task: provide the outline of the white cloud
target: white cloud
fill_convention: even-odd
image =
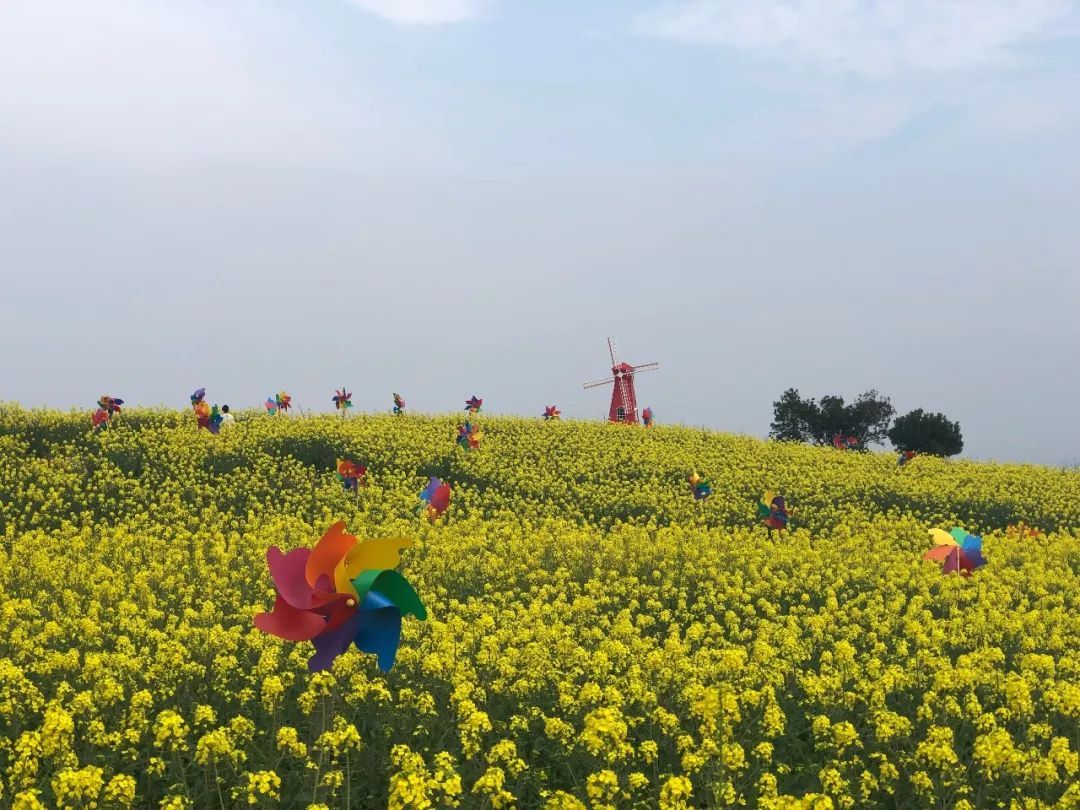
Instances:
[[[348,0],[353,4],[363,7],[369,11],[394,22],[407,25],[429,25],[459,22],[474,18],[478,13],[481,4],[480,0]]]
[[[679,41],[719,44],[760,58],[806,68],[879,79],[921,73],[943,73],[1017,64],[1025,45],[1067,35],[1075,35],[1076,0],[678,0],[635,17],[635,28],[643,34]]]

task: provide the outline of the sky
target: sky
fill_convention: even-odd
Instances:
[[[658,421],[766,436],[774,400],[789,386],[811,396],[881,391],[901,413],[917,408],[943,412],[963,426],[965,457],[1061,464],[1080,460],[1080,376],[1074,367],[1080,342],[1080,0],[120,0],[0,0],[0,314],[7,337],[0,355],[0,401],[89,409],[103,392],[136,404],[187,407],[190,390],[205,385],[210,401],[250,407],[283,388],[307,411],[331,410],[333,389],[346,384],[359,410],[389,410],[396,390],[418,411],[447,412],[477,393],[488,412],[539,415],[551,403],[573,418],[603,418],[610,393],[581,385],[608,373],[607,335],[615,338],[621,360],[662,365],[637,379],[639,405],[652,407]]]

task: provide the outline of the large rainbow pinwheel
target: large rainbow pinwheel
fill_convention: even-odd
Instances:
[[[291,396],[283,390],[277,394],[275,399],[277,408],[279,411],[287,413],[291,408]]]
[[[444,513],[450,504],[451,492],[450,486],[437,477],[432,476],[427,486],[419,495],[422,502],[419,509],[424,511],[429,520],[433,523]]]
[[[269,415],[274,416],[278,411],[278,407],[276,399],[272,397],[268,397],[264,404],[265,407]]]
[[[457,444],[467,451],[478,448],[483,437],[483,434],[479,425],[466,420],[464,425],[460,426],[458,431]]]
[[[651,427],[653,423],[654,419],[653,411],[651,407],[646,407],[642,412],[642,421],[645,427]]]
[[[986,560],[982,554],[982,536],[973,535],[961,528],[955,527],[949,532],[933,528],[929,532],[936,546],[924,554],[924,560],[944,561],[943,574],[958,572],[961,576],[970,577],[972,571],[986,564]]]
[[[337,459],[336,464],[336,474],[346,491],[358,491],[358,487],[365,485],[364,477],[366,476],[367,470],[366,466],[350,460],[342,459]]]
[[[258,614],[253,621],[257,629],[290,641],[312,641],[316,651],[307,664],[312,672],[325,669],[353,643],[360,651],[376,654],[379,668],[385,672],[392,668],[399,647],[402,615],[413,615],[423,621],[427,616],[424,605],[407,579],[395,569],[400,561],[400,549],[413,545],[410,539],[394,537],[358,542],[356,537],[345,533],[345,522],[339,521],[329,528],[313,549],[301,548],[285,553],[275,546],[267,550],[268,567],[278,593],[272,612]]]
[[[343,387],[342,389],[335,389],[335,394],[332,400],[335,404],[335,408],[343,412],[348,409],[353,407],[351,400],[352,394]]]
[[[902,467],[911,462],[916,457],[917,453],[911,450],[901,451],[898,458],[897,466]]]
[[[712,494],[711,483],[706,479],[700,476],[695,470],[688,478],[689,483],[695,500],[703,500]]]
[[[542,417],[546,420],[559,420],[561,416],[561,411],[554,405],[546,407]]]
[[[94,429],[99,431],[104,430],[111,426],[114,415],[120,413],[124,401],[118,398],[102,395],[97,402],[98,407],[92,415],[92,425]]]
[[[404,398],[399,394],[395,392],[393,395],[394,404],[393,411],[394,414],[400,416],[405,414],[406,402]]]
[[[772,491],[766,491],[758,505],[758,514],[763,520],[764,525],[770,529],[783,530],[788,526],[789,516],[784,497],[779,495]]]
[[[474,395],[465,403],[465,409],[471,414],[475,414],[480,412],[483,400]]]
[[[843,450],[846,449],[857,449],[858,445],[858,440],[855,436],[845,435],[838,433],[832,438],[832,444],[834,448]]]

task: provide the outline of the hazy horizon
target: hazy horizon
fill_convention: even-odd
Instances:
[[[580,386],[608,373],[606,336],[615,337],[623,361],[662,365],[638,379],[638,405],[654,407],[658,421],[766,436],[774,400],[789,386],[813,397],[878,389],[902,413],[921,406],[961,422],[967,458],[1063,464],[1080,458],[1080,427],[1072,417],[1080,380],[1069,364],[1080,345],[1079,94],[1080,3],[1054,0],[853,4],[844,0],[660,0],[539,6],[514,0],[243,0],[98,0],[11,0],[0,9],[0,310],[9,338],[0,359],[0,401],[89,409],[102,393],[136,404],[185,406],[192,390],[205,385],[210,401],[251,408],[283,388],[306,410],[331,411],[333,388],[347,385],[359,410],[389,410],[395,390],[417,411],[458,411],[475,392],[488,412],[536,416],[553,403],[569,418],[603,418],[611,392]]]

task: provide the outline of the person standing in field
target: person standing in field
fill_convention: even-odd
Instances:
[[[223,405],[221,410],[222,414],[222,426],[230,425],[234,423],[235,419],[230,412],[230,409],[228,405]]]

